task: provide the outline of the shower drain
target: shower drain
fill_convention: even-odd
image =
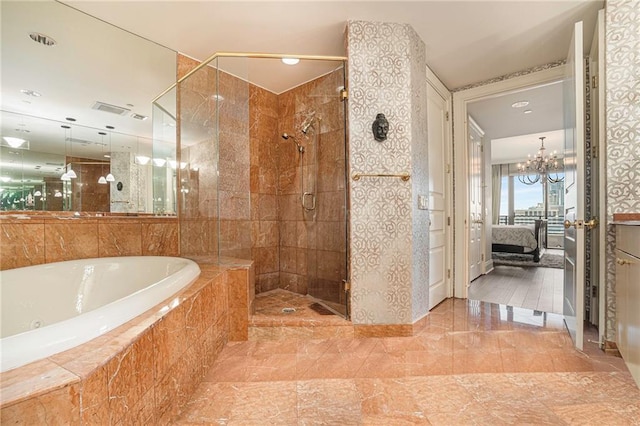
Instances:
[[[286,307],[282,309],[282,312],[285,313],[293,313],[297,310],[294,308],[290,307]]]

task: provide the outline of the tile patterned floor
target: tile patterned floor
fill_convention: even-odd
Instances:
[[[605,355],[593,343],[582,352],[574,351],[559,316],[475,301],[448,299],[431,312],[426,329],[414,337],[390,338],[297,340],[236,342],[228,345],[187,404],[176,424],[263,425],[443,425],[488,424],[617,425],[640,424],[640,392],[620,358]]]
[[[482,301],[561,314],[563,307],[563,291],[564,269],[535,267],[495,266],[491,272],[478,278],[472,282],[469,291],[469,298]]]

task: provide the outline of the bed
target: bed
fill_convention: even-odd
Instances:
[[[507,253],[529,254],[533,255],[533,261],[538,263],[543,250],[546,246],[546,231],[547,221],[542,219],[536,219],[534,225],[492,225],[492,252]]]

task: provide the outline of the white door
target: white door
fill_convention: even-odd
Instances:
[[[429,309],[433,308],[448,296],[447,270],[448,266],[447,246],[448,236],[446,192],[448,187],[447,182],[448,146],[449,134],[447,117],[449,108],[447,100],[434,86],[430,80],[427,87],[428,139],[429,171],[429,206],[430,210],[429,247]],[[443,91],[444,85],[439,90]]]
[[[565,145],[564,151],[565,173],[565,229],[564,238],[565,260],[564,295],[563,313],[566,325],[577,348],[583,350],[584,295],[585,273],[584,191],[585,175],[584,166],[585,162],[584,119],[584,89],[583,32],[582,21],[575,25],[566,65],[566,76],[563,83],[564,105]]]
[[[482,140],[483,132],[469,116],[469,125],[468,127],[469,135],[469,199],[470,213],[469,218],[470,240],[469,249],[470,275],[469,280],[472,281],[482,273],[483,231],[483,204],[482,181],[483,162],[482,159]]]

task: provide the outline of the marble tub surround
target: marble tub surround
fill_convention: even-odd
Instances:
[[[229,273],[236,273],[235,284],[239,286],[243,271],[245,280],[250,277],[249,270],[238,267],[227,268],[202,262],[199,278],[176,296],[113,331],[76,348],[1,374],[0,423],[45,424],[167,424],[178,413],[229,339],[230,314],[235,302],[228,290],[230,282]]]
[[[636,424],[640,414],[640,393],[620,358],[607,356],[594,345],[587,344],[583,353],[573,348],[559,315],[548,314],[536,315],[533,311],[474,301],[449,299],[430,311],[425,329],[416,336],[357,339],[341,338],[306,340],[233,342],[227,345],[185,406],[175,424],[349,424],[432,424],[436,425],[469,424]]]
[[[149,255],[168,256],[179,256],[178,231],[178,219],[173,217],[139,216],[125,216],[113,215],[96,217],[83,214],[79,216],[39,214],[19,215],[0,215],[0,269],[4,270],[25,266],[86,258],[99,257]]]

